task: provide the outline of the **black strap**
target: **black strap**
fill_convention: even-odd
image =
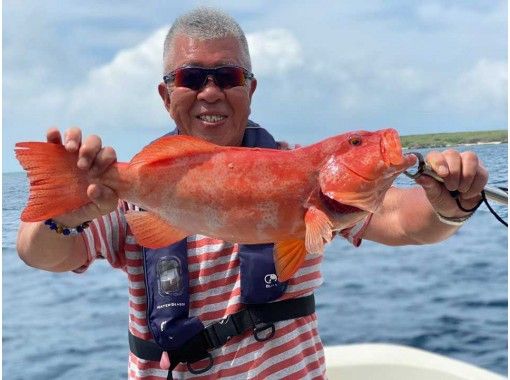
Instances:
[[[208,326],[198,334],[191,338],[179,349],[168,352],[171,363],[171,371],[179,362],[188,363],[188,368],[191,372],[202,373],[211,368],[213,363],[213,359],[209,351],[220,347],[232,338],[251,330],[256,340],[263,341],[270,339],[275,333],[274,322],[298,318],[309,315],[315,312],[315,305],[314,294],[299,298],[257,305],[249,305],[244,309]],[[142,359],[154,361],[159,361],[164,350],[154,342],[146,341],[135,336],[129,332],[129,344],[131,352],[136,356]],[[194,370],[189,364],[208,357],[209,357],[209,364],[205,369]]]

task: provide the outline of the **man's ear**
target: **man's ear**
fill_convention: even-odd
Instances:
[[[250,101],[252,97],[254,92],[255,92],[257,85],[257,81],[255,78],[250,81],[250,93],[249,91]]]
[[[159,94],[162,99],[164,104],[167,111],[170,112],[170,95],[166,84],[162,82],[158,85],[158,90]]]

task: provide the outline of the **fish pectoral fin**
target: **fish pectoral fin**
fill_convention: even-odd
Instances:
[[[310,206],[305,213],[305,222],[306,228],[305,243],[306,251],[313,253],[323,253],[325,243],[329,243],[332,238],[332,224],[329,218],[324,212],[313,206]]]
[[[156,214],[146,211],[127,211],[125,217],[138,244],[148,248],[159,248],[164,247],[181,240],[189,235],[189,234],[170,225]]]
[[[275,243],[274,250],[275,265],[278,278],[278,281],[284,282],[290,279],[296,272],[303,263],[307,252],[305,248],[305,243],[303,240],[295,239],[293,240],[286,240]]]

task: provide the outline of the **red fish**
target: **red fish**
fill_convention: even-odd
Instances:
[[[96,181],[113,189],[120,198],[140,206],[144,211],[134,211],[126,213],[126,219],[139,244],[152,248],[159,248],[175,242],[189,235],[200,234],[227,241],[250,244],[275,242],[274,255],[279,281],[291,278],[303,262],[306,253],[322,253],[324,244],[331,240],[334,232],[352,226],[370,213],[375,212],[396,177],[411,165],[402,154],[399,137],[395,130],[387,129],[374,132],[361,131],[346,133],[303,148],[284,151],[271,149],[217,146],[194,137],[181,135],[164,137],[147,146],[128,163],[116,163]],[[16,144],[16,156],[27,173],[31,184],[28,204],[21,216],[21,221],[32,222],[39,221],[72,211],[90,202],[86,192],[89,181],[86,172],[77,168],[77,153],[68,153],[62,145],[42,142],[23,142]]]

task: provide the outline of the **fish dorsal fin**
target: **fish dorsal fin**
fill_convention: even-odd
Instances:
[[[158,162],[199,153],[213,153],[221,147],[196,137],[184,135],[172,135],[170,136],[164,136],[156,140],[142,149],[139,153],[134,156],[130,162],[130,165],[143,165],[154,164]]]
[[[305,241],[298,239],[291,240],[286,240],[275,243],[274,248],[274,256],[275,266],[279,282],[284,282],[290,279],[302,265],[306,256]]]
[[[181,240],[190,234],[171,226],[157,215],[151,212],[145,211],[127,211],[125,217],[138,244],[153,249],[164,247]]]
[[[307,209],[305,216],[306,233],[305,238],[305,243],[306,251],[310,253],[323,253],[325,243],[329,243],[332,238],[332,223],[326,214],[322,211],[313,206],[312,206]]]

